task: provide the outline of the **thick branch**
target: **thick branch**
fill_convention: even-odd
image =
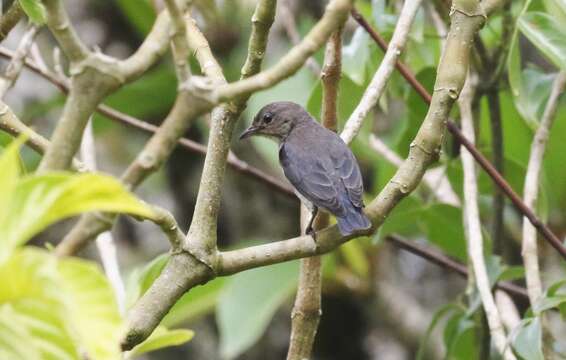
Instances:
[[[552,127],[560,96],[563,92],[566,85],[566,72],[561,72],[555,80],[540,123],[535,134],[532,142],[523,193],[523,199],[525,204],[531,211],[535,211],[538,197],[540,178],[542,170],[542,164],[551,126]],[[528,292],[531,305],[534,305],[543,293],[543,287],[541,281],[539,267],[537,245],[537,237],[536,230],[527,218],[523,218],[523,231],[522,254],[525,266],[525,272]]]
[[[220,205],[225,169],[233,131],[235,124],[241,113],[245,108],[249,95],[244,94],[233,101],[217,108],[213,111],[212,116],[208,147],[202,174],[193,217],[185,243],[185,248],[210,266],[216,253],[217,221]],[[259,72],[265,53],[269,31],[274,20],[276,4],[276,0],[263,0],[258,2],[252,18],[252,31],[250,37],[247,57],[241,71],[241,79],[246,79]]]
[[[0,18],[0,42],[3,41],[10,32],[20,20],[24,14],[24,12],[20,5],[19,1],[13,1],[8,9]]]
[[[43,0],[43,2],[47,11],[47,25],[57,40],[62,50],[72,63],[77,63],[85,59],[89,56],[89,51],[79,38],[69,19],[62,0]]]

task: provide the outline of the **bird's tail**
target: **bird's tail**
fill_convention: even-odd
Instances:
[[[361,208],[351,207],[343,217],[337,217],[337,222],[340,232],[343,236],[347,236],[359,231],[366,230],[370,228],[372,224],[365,214]]]

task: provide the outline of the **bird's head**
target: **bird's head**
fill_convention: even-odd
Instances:
[[[308,114],[300,105],[290,102],[273,102],[263,107],[254,118],[250,127],[241,134],[240,140],[255,135],[261,135],[277,139],[281,141],[286,138],[297,123],[303,119],[311,117]]]

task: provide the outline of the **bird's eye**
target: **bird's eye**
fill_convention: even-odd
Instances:
[[[273,119],[273,115],[270,113],[265,113],[263,117],[263,121],[265,124],[269,124]]]

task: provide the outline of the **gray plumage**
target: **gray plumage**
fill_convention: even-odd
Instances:
[[[290,102],[276,102],[267,105],[260,110],[250,127],[242,134],[241,139],[253,135],[265,135],[280,142],[279,159],[286,176],[313,214],[307,228],[307,233],[312,231],[312,223],[318,207],[328,211],[336,217],[340,233],[345,236],[371,227],[371,223],[363,212],[363,186],[361,174],[357,161],[349,148],[337,134],[323,127],[308,114],[300,105]]]

